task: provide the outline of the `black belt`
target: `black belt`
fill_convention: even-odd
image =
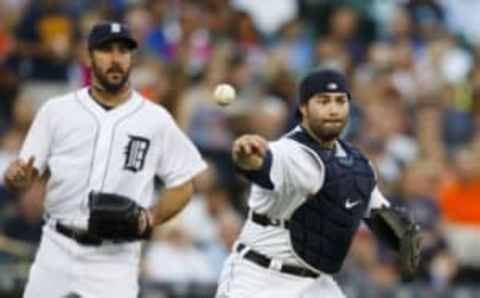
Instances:
[[[288,229],[289,221],[287,220],[272,219],[265,215],[254,212],[251,212],[251,220],[256,223],[263,226],[272,226],[283,227],[287,229]]]
[[[281,272],[302,277],[317,278],[320,274],[316,273],[309,269],[292,265],[283,264],[279,270]],[[269,268],[272,261],[270,258],[260,253],[256,252],[252,250],[249,250],[242,256],[246,259],[260,266],[265,268]],[[246,245],[239,243],[236,248],[236,253],[241,253],[244,248],[245,250]]]
[[[88,231],[79,231],[75,229],[69,227],[57,222],[55,226],[56,231],[65,236],[74,240],[78,243],[87,246],[99,246],[102,244],[103,240],[100,238],[87,232]]]

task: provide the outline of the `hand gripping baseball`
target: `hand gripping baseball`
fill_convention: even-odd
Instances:
[[[88,222],[88,231],[93,234],[107,240],[118,241],[132,241],[142,239],[149,239],[153,228],[151,218],[148,210],[129,198],[120,195],[109,193],[101,193],[91,192],[89,195],[89,204],[90,214]]]
[[[268,144],[266,140],[262,137],[257,135],[243,135],[234,141],[232,152],[233,159],[237,165],[241,168],[245,170],[253,170],[258,169],[262,166],[264,158],[268,149]]]

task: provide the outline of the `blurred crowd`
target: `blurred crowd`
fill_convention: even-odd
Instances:
[[[248,184],[234,172],[230,157],[232,139],[243,133],[256,133],[271,139],[278,137],[296,125],[297,84],[303,75],[316,68],[335,68],[346,74],[353,92],[350,121],[343,137],[361,148],[374,163],[381,189],[391,202],[409,209],[424,231],[421,269],[417,281],[439,295],[454,286],[473,285],[480,281],[480,36],[480,1],[458,0],[317,0],[75,0],[1,0],[0,5],[0,174],[16,155],[38,107],[50,98],[90,84],[89,70],[86,65],[85,36],[94,23],[104,20],[117,20],[127,23],[140,44],[131,74],[131,85],[151,100],[167,108],[210,163],[210,170],[196,180],[197,191],[187,209],[168,224],[156,230],[154,238],[145,248],[142,281],[145,286],[176,285],[169,291],[163,290],[164,298],[192,287],[214,286],[224,260],[245,218]],[[39,182],[27,193],[16,195],[6,191],[0,177],[0,267],[30,261],[41,234],[44,182]],[[402,284],[395,255],[377,242],[367,229],[362,227],[356,237],[344,269],[337,277],[350,297],[394,297],[392,293]],[[212,99],[213,87],[224,82],[234,85],[239,97],[231,106],[220,108]],[[4,271],[0,275],[0,288],[8,283]],[[358,289],[376,292],[361,296]],[[16,266],[25,271],[28,266]]]

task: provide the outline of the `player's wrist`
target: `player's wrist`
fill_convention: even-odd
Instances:
[[[264,158],[261,155],[257,154],[248,154],[250,155],[242,156],[238,156],[235,160],[236,165],[243,170],[249,171],[256,170],[260,169],[262,167]]]
[[[151,210],[147,208],[144,208],[142,214],[139,219],[139,234],[142,238],[146,239],[150,238],[152,230],[153,230],[154,226],[154,218],[153,214]]]
[[[158,223],[158,222],[155,215],[155,211],[154,207],[150,207],[152,208],[147,208],[145,209],[147,220],[150,226],[154,227],[159,224]]]
[[[147,230],[149,227],[150,229],[154,227],[154,217],[152,213],[149,209],[145,209],[145,213],[146,221],[147,225],[146,226]]]

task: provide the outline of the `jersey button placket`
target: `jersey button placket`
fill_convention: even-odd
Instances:
[[[94,155],[95,155],[93,165],[92,172],[89,184],[89,190],[102,191],[102,186],[104,178],[108,165],[109,155],[113,140],[112,130],[113,126],[113,120],[106,118],[102,118],[104,119],[100,119],[100,129],[97,144]]]

